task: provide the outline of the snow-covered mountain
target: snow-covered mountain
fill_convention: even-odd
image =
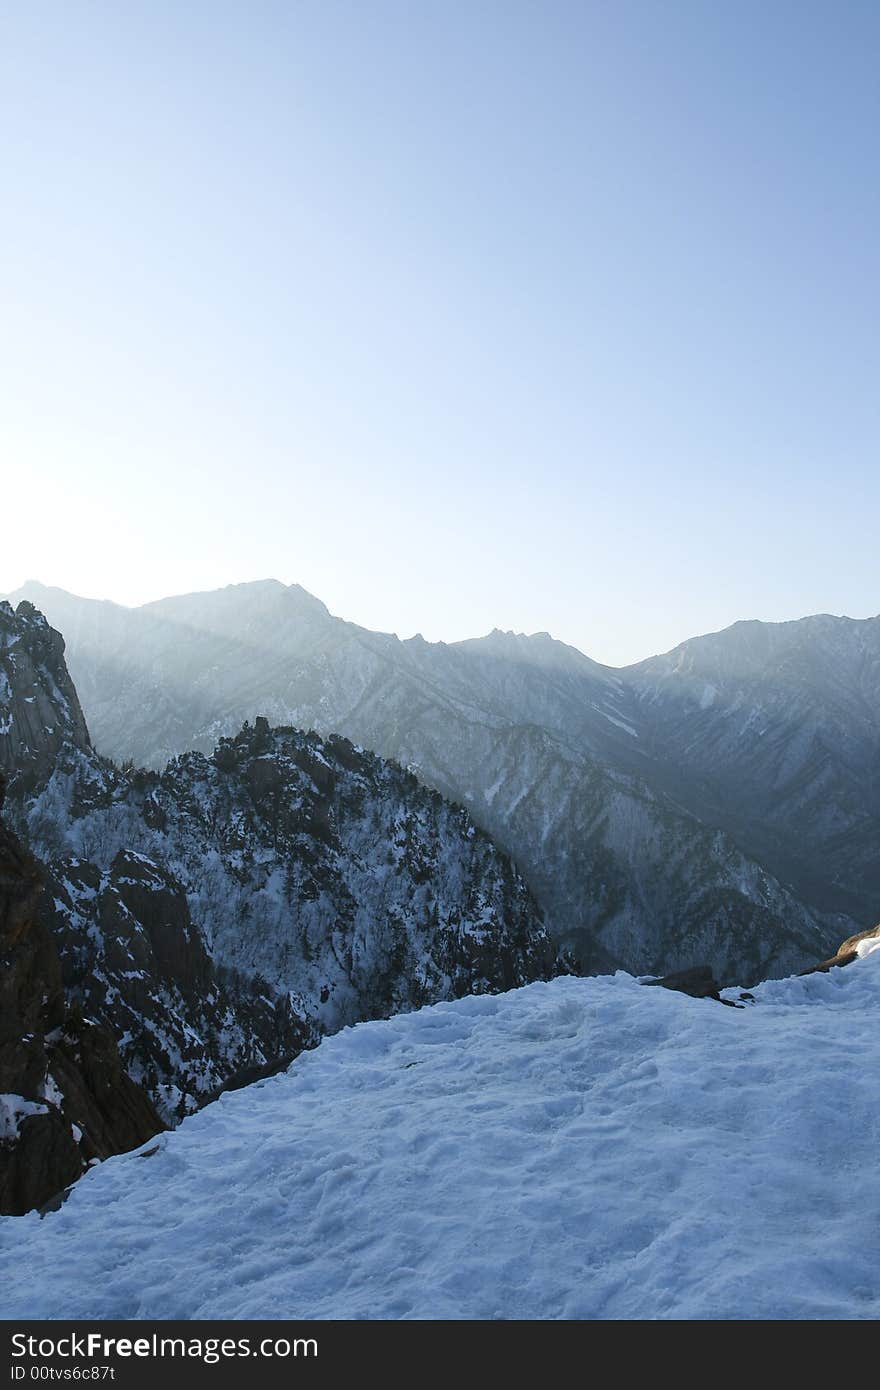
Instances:
[[[269,581],[171,599],[131,610],[28,584],[20,593],[39,602],[69,638],[72,668],[100,749],[156,768],[187,746],[206,752],[260,712],[276,723],[338,733],[414,769],[418,777],[461,804],[517,860],[558,939],[575,947],[588,967],[663,971],[707,959],[724,980],[782,974],[824,953],[839,938],[870,923],[880,886],[873,847],[880,824],[874,799],[880,742],[871,719],[868,665],[859,653],[876,641],[876,627],[840,620],[847,633],[816,650],[815,662],[791,663],[774,637],[757,686],[737,628],[638,667],[614,672],[545,634],[502,633],[451,645],[370,632],[334,617],[305,590]],[[722,653],[712,664],[687,651],[714,642]],[[808,622],[799,641],[813,651],[815,634]],[[834,683],[844,692],[828,718]],[[772,733],[761,732],[772,708]]]
[[[876,1162],[877,1074],[880,1067],[880,949],[841,970],[758,986],[754,1005],[738,1009],[642,986],[630,976],[557,980],[494,997],[471,998],[348,1029],[298,1057],[287,1072],[229,1095],[133,1154],[111,1159],[79,1182],[64,1205],[46,1219],[0,1223],[4,1260],[16,1272],[0,1292],[0,1315],[9,1319],[372,1318],[473,1319],[876,1319],[880,1314],[880,1176]]]
[[[625,673],[640,710],[638,722],[654,767],[654,779],[701,817],[728,829],[746,849],[823,911],[845,911],[864,926],[874,918],[880,888],[880,618],[858,620],[822,615],[788,623],[739,622],[726,631],[690,641]]]
[[[342,740],[271,727],[263,717],[221,742],[211,758],[195,752],[174,759],[162,774],[116,765],[95,753],[80,715],[61,723],[78,706],[64,669],[63,642],[32,607],[0,605],[5,645],[1,646],[0,765],[12,767],[10,810],[20,831],[49,867],[44,917],[60,946],[67,996],[114,1031],[129,1072],[147,1086],[166,1118],[173,1121],[229,1084],[284,1061],[326,1031],[441,999],[514,987],[553,974],[559,967],[537,906],[515,867],[463,810],[417,782],[414,775]],[[18,716],[34,702],[52,727],[69,733],[58,744]],[[53,709],[61,690],[64,710]]]
[[[184,888],[160,861],[120,848],[106,868],[79,856],[56,856],[44,868],[46,890],[40,915],[59,951],[66,998],[85,1015],[99,1020],[116,1038],[129,1075],[147,1089],[164,1120],[172,1124],[228,1086],[242,1084],[285,1063],[317,1038],[315,1026],[294,1009],[288,993],[253,975],[225,968],[209,952],[202,932],[192,919]]]
[[[554,955],[534,901],[514,867],[464,811],[418,783],[413,775],[339,739],[275,728],[260,717],[207,757],[194,752],[173,760],[163,774],[123,769],[81,754],[60,758],[42,793],[28,798],[23,821],[30,842],[47,859],[71,854],[117,882],[123,895],[132,881],[132,856],[161,867],[168,883],[184,886],[189,909],[216,961],[295,996],[297,1008],[323,1031],[459,994],[509,988],[553,971]],[[90,894],[73,886],[62,862],[71,898],[81,911]]]

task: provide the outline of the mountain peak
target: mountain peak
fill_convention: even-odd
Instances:
[[[594,661],[578,649],[561,641],[544,629],[530,634],[495,628],[483,637],[468,639],[452,644],[455,649],[472,653],[487,653],[502,660],[506,659],[542,668],[559,670],[564,669],[605,681],[612,674],[609,669]]]
[[[17,589],[10,592],[7,596],[14,608],[20,600],[27,600],[39,607],[47,596],[65,594],[65,591],[55,586],[47,585],[36,579],[28,579]]]
[[[324,602],[296,582],[288,586],[281,586],[289,597],[305,606],[309,606],[322,613],[329,616],[329,611]]]
[[[285,585],[274,578],[227,585],[221,589],[195,592],[166,598],[143,605],[139,611],[203,632],[250,641],[267,640],[292,618],[299,625],[326,621],[330,616],[325,605],[299,584]]]
[[[65,662],[63,636],[49,625],[42,612],[26,599],[22,599],[14,611],[8,601],[0,602],[0,768],[12,781],[38,779],[53,765],[59,751],[65,743],[83,751],[91,747],[85,719]]]

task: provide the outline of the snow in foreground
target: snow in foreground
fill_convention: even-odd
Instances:
[[[880,1064],[880,955],[879,951],[843,970],[760,986],[757,1004],[741,1011],[641,986],[629,976],[536,984],[504,996],[471,998],[347,1030],[297,1060],[288,1073],[221,1099],[139,1153],[113,1158],[82,1179],[58,1213],[0,1221],[0,1260],[15,1272],[0,1294],[0,1315],[7,1318],[371,1317],[376,1318],[873,1318],[880,1315]]]

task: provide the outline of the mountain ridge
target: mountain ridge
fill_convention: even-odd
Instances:
[[[557,960],[536,904],[512,862],[460,807],[420,784],[412,773],[339,737],[271,727],[262,715],[217,743],[209,758],[197,751],[180,754],[160,773],[106,760],[92,746],[65,666],[63,640],[27,600],[15,610],[0,602],[0,766],[10,766],[9,811],[16,827],[43,861],[48,888],[40,921],[58,943],[67,998],[116,1034],[128,1072],[148,1090],[164,1119],[172,1124],[243,1075],[253,1075],[284,1062],[328,1031],[438,999],[511,987],[570,967]],[[32,704],[50,723],[49,735],[33,723]]]
[[[260,712],[273,724],[336,733],[416,771],[421,779],[467,809],[521,867],[545,909],[552,932],[593,968],[674,969],[693,964],[693,949],[705,949],[722,978],[792,969],[870,922],[880,887],[867,850],[878,818],[857,803],[868,794],[834,749],[826,771],[784,699],[778,708],[779,742],[809,783],[807,795],[790,794],[802,818],[828,785],[828,807],[819,819],[826,842],[812,842],[795,826],[769,814],[764,750],[747,719],[735,728],[718,716],[731,702],[722,690],[711,708],[700,710],[706,687],[671,676],[659,659],[617,672],[550,638],[501,633],[454,644],[433,644],[369,631],[335,616],[302,590],[261,583],[162,601],[162,617],[154,611],[107,609],[63,596],[53,617],[69,630],[70,661],[100,749],[157,769],[186,747],[206,753]],[[688,748],[702,720],[707,732],[697,758]],[[756,787],[737,784],[738,756]],[[751,945],[739,957],[732,943],[738,935]],[[768,950],[758,949],[761,932],[768,934]]]
[[[850,624],[856,626],[880,622],[880,612],[861,618],[823,612],[806,614],[790,619],[767,619],[751,618],[737,619],[724,627],[690,635],[669,648],[618,666],[599,661],[574,644],[554,636],[549,630],[537,630],[531,633],[496,627],[485,633],[457,639],[426,639],[420,631],[403,638],[391,630],[371,629],[352,623],[363,631],[394,637],[402,643],[419,642],[438,647],[458,647],[482,643],[497,637],[531,640],[547,639],[555,645],[566,648],[594,666],[614,675],[632,671],[672,655],[693,644],[721,637],[743,628],[784,629],[815,623]],[[5,600],[15,606],[22,598],[34,602],[33,596],[56,595],[84,604],[104,605],[130,613],[148,611],[179,601],[245,590],[296,592],[340,622],[350,622],[334,614],[323,601],[297,582],[286,584],[272,576],[261,579],[238,581],[213,589],[202,589],[146,601],[140,604],[124,604],[115,599],[89,597],[77,594],[58,585],[46,585],[40,579],[28,578],[18,587],[0,595],[0,601]]]

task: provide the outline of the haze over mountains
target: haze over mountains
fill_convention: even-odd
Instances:
[[[367,632],[335,618],[305,591],[268,582],[127,610],[50,591],[31,593],[76,635],[76,669],[95,706],[84,711],[65,659],[65,640],[28,598],[0,605],[0,774],[8,783],[0,916],[5,924],[4,991],[13,1004],[0,1056],[0,1211],[21,1212],[50,1200],[95,1162],[181,1121],[225,1091],[274,1073],[348,1024],[413,1013],[436,1001],[495,994],[569,972],[618,966],[644,976],[708,962],[724,983],[792,972],[830,956],[840,938],[863,926],[854,906],[862,895],[873,920],[878,669],[877,624],[822,617],[778,626],[744,623],[623,671],[607,669],[546,635],[501,633],[449,646]],[[92,745],[90,718],[113,745],[117,762]],[[725,1001],[741,1014],[756,996],[734,992]]]
[[[9,597],[33,601],[66,637],[69,664],[97,747],[106,755],[157,768],[188,748],[206,752],[260,714],[276,724],[338,734],[411,768],[418,777],[458,802],[513,855],[543,907],[554,935],[577,948],[587,968],[625,967],[645,973],[710,960],[722,978],[755,979],[800,968],[850,932],[874,923],[880,886],[876,848],[880,814],[880,621],[822,617],[783,624],[742,623],[621,671],[605,667],[543,633],[528,637],[496,631],[484,638],[449,645],[370,632],[336,617],[300,587],[267,581],[168,599],[132,610],[29,584]]]
[[[0,1145],[16,1180],[0,1178],[0,1210],[20,1210],[52,1196],[83,1167],[69,1126],[88,1134],[95,1124],[84,1113],[57,1111],[46,1049],[65,1008],[100,1024],[116,1042],[128,1077],[145,1089],[163,1121],[173,1124],[226,1088],[278,1068],[329,1031],[442,999],[505,990],[567,969],[550,942],[538,906],[515,866],[465,812],[419,782],[412,773],[340,738],[269,726],[262,716],[220,743],[210,759],[195,751],[173,760],[163,773],[118,765],[96,753],[64,657],[64,638],[25,600],[15,610],[0,601],[0,790],[7,790],[5,813],[39,863],[1,826],[10,867],[0,872],[0,986],[9,1006],[0,1045]],[[23,1187],[16,1152],[42,1152],[60,1139],[64,1162],[30,1164],[32,1182]]]

